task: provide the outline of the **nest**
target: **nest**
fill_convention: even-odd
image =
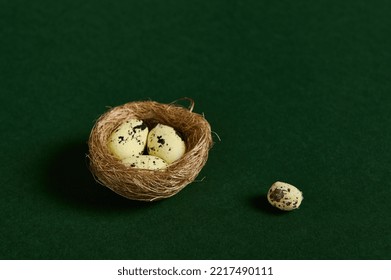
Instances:
[[[212,145],[211,127],[202,115],[192,112],[194,102],[189,98],[191,105],[188,109],[173,103],[169,104],[163,104],[152,101],[131,102],[111,109],[98,118],[92,130],[88,141],[89,151],[90,170],[97,182],[109,188],[118,194],[132,200],[152,201],[170,197],[176,194],[195,179],[207,161],[209,151]],[[122,123],[131,118],[136,118],[144,121],[150,129],[159,123],[171,126],[181,134],[186,145],[186,151],[183,157],[161,170],[151,170],[128,167],[121,163],[108,149],[107,142],[113,131]]]

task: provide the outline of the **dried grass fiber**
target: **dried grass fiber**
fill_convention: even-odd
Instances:
[[[133,200],[152,201],[170,197],[174,195],[195,179],[207,161],[209,151],[213,144],[210,125],[202,115],[192,112],[194,104],[190,98],[191,104],[190,110],[176,104],[163,104],[152,101],[143,101],[131,102],[111,109],[98,118],[92,130],[88,141],[90,169],[96,181],[120,195]],[[121,124],[132,117],[143,120],[150,129],[159,123],[171,126],[182,134],[186,145],[186,153],[182,158],[172,163],[165,170],[150,170],[128,167],[124,165],[109,152],[107,142],[112,132]]]

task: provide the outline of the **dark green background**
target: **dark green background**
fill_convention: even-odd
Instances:
[[[126,0],[44,1],[0,0],[0,51],[1,151],[0,196],[1,238],[0,255],[1,259],[391,259],[390,213],[391,73],[391,3],[385,1],[224,1]],[[215,144],[198,179],[174,197],[155,203],[141,203],[128,200],[95,183],[86,166],[87,140],[95,119],[109,107],[132,101],[149,99],[168,104],[184,95],[195,99],[195,112],[203,113],[221,140],[214,136]],[[264,198],[268,189],[277,179],[300,187],[305,198],[299,210],[287,213],[272,209]]]

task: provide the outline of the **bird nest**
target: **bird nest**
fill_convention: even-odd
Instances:
[[[188,109],[174,103],[168,104],[163,104],[152,101],[145,101],[131,102],[110,109],[98,118],[92,130],[88,141],[90,170],[97,182],[107,187],[118,194],[132,200],[151,201],[163,199],[173,196],[194,180],[206,163],[209,151],[213,144],[210,125],[202,115],[192,112],[194,103],[191,99],[186,98],[192,103]],[[168,165],[165,169],[155,170],[140,169],[125,165],[110,152],[107,144],[110,136],[117,127],[127,120],[133,118],[142,120],[150,129],[159,123],[172,127],[182,135],[186,145],[186,152],[180,159]]]

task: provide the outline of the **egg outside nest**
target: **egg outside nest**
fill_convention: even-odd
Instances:
[[[293,185],[284,182],[276,181],[270,188],[267,195],[267,199],[271,205],[281,210],[286,211],[291,211],[299,208],[301,204],[303,199],[303,195],[301,191]]]
[[[89,152],[89,168],[96,181],[120,195],[132,200],[155,201],[170,197],[176,194],[195,179],[207,161],[209,151],[213,144],[210,123],[202,116],[176,104],[164,104],[153,101],[139,101],[128,103],[112,108],[99,117],[92,129],[88,140]],[[170,164],[163,170],[154,170],[140,169],[127,166],[110,153],[107,143],[111,134],[122,123],[131,118],[143,120],[151,129],[160,123],[172,127],[182,135],[186,145],[186,152],[181,158]]]

